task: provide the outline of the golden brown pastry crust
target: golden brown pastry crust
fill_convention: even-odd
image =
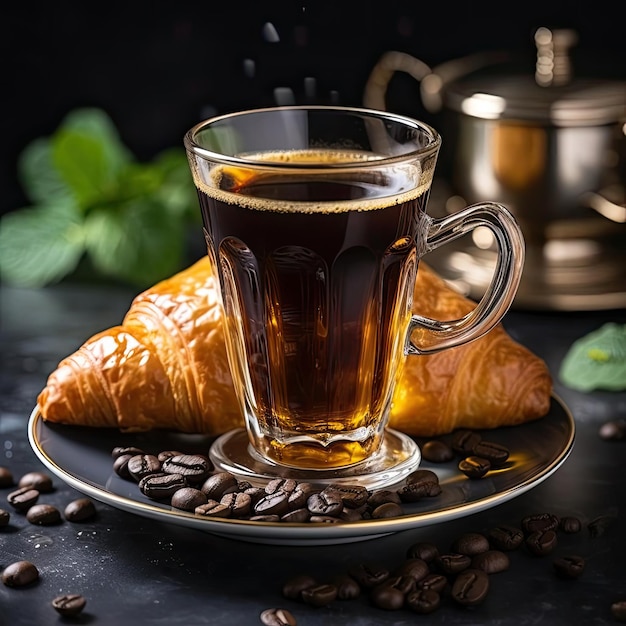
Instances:
[[[139,431],[160,428],[195,433],[218,434],[244,424],[232,385],[225,348],[216,280],[209,259],[205,257],[187,269],[155,285],[135,298],[121,325],[94,335],[73,354],[64,359],[50,376],[38,399],[42,418],[52,422],[99,427],[116,427],[126,431]],[[549,409],[552,380],[544,361],[513,340],[499,324],[494,330],[470,344],[431,355],[408,357],[394,397],[390,426],[415,436],[436,436],[462,427],[480,429],[517,424],[542,417]],[[452,289],[426,265],[421,263],[415,293],[415,309],[422,315],[442,320],[460,318],[476,305]]]

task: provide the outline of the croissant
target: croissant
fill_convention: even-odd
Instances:
[[[94,335],[73,354],[63,359],[49,377],[37,400],[42,419],[51,422],[99,427],[116,427],[124,431],[144,431],[152,429],[169,429],[183,432],[216,435],[243,425],[242,414],[234,392],[226,354],[216,277],[207,256],[185,270],[157,284],[136,297],[121,324]],[[408,357],[394,397],[390,426],[414,436],[436,436],[462,427],[480,429],[517,424],[543,417],[549,409],[552,380],[544,361],[513,340],[500,324],[488,334],[470,344],[431,355]],[[423,262],[418,272],[417,286],[420,314],[438,319],[457,319],[476,306],[451,288]]]

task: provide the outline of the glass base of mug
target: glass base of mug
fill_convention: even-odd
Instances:
[[[212,445],[209,454],[216,471],[230,472],[240,480],[245,480],[256,485],[264,485],[270,480],[278,478],[287,478],[302,482],[308,482],[318,484],[357,484],[372,490],[384,488],[400,482],[409,474],[417,469],[421,460],[421,453],[415,441],[403,433],[390,429],[386,430],[380,449],[376,454],[358,464],[346,468],[323,470],[304,470],[283,466],[261,456],[252,448],[245,429],[236,429],[220,436]]]

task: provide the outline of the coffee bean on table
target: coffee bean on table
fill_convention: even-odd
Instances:
[[[51,525],[59,523],[61,520],[61,513],[55,506],[48,504],[36,504],[29,508],[26,514],[27,519],[30,523],[38,525]]]
[[[35,471],[23,475],[18,482],[18,487],[22,488],[26,487],[35,489],[41,493],[51,493],[54,489],[52,477],[48,473]]]
[[[410,559],[414,558],[418,558],[428,563],[434,560],[439,554],[439,550],[435,544],[428,542],[416,542],[409,547],[406,552],[406,557]]]
[[[10,487],[14,485],[14,478],[12,473],[7,467],[0,466],[0,488]]]
[[[8,525],[10,521],[10,513],[4,509],[0,509],[0,527],[4,527]]]
[[[421,580],[417,582],[417,587],[421,589],[430,590],[436,591],[437,593],[441,593],[446,587],[448,583],[448,579],[443,575],[436,573],[429,573]]]
[[[398,610],[402,608],[405,602],[405,596],[406,592],[401,588],[398,587],[403,579],[402,577],[393,577],[376,586],[370,591],[370,599],[374,605],[381,609],[390,610]],[[412,591],[415,585],[415,581],[409,578],[413,588],[408,589],[407,592]]]
[[[71,522],[82,522],[87,521],[95,517],[97,511],[94,502],[90,499],[86,497],[76,499],[67,504],[64,510],[65,519]]]
[[[365,564],[357,564],[351,567],[348,572],[351,577],[355,579],[358,584],[363,588],[370,589],[379,584],[388,578],[390,574],[389,570],[381,566],[363,563]]]
[[[183,454],[165,459],[161,464],[161,471],[171,474],[183,475],[190,485],[196,485],[204,482],[211,473],[213,466],[211,462],[207,457],[200,455],[193,455]]]
[[[193,512],[198,507],[207,503],[208,500],[206,495],[199,489],[192,487],[185,487],[176,491],[173,495],[170,502],[171,506],[177,509]]]
[[[445,574],[456,574],[471,566],[471,558],[467,555],[455,553],[450,553],[448,554],[441,554],[435,559],[435,563],[438,569]]]
[[[427,563],[422,558],[408,558],[392,572],[394,576],[410,576],[415,582],[419,582],[428,575],[430,571]]]
[[[583,572],[585,564],[585,560],[581,557],[577,555],[571,555],[558,558],[553,561],[553,566],[557,575],[562,578],[571,579],[578,578]]]
[[[265,626],[297,626],[296,620],[292,613],[286,609],[278,608],[271,608],[263,611],[260,615],[261,623]]]
[[[267,494],[256,503],[254,507],[254,513],[257,515],[278,515],[279,517],[285,514],[289,511],[289,495],[287,492],[279,491],[271,494]]]
[[[434,463],[444,463],[454,459],[454,451],[446,442],[434,439],[426,442],[421,446],[421,453],[423,458],[428,461]]]
[[[182,474],[166,473],[147,474],[139,481],[138,486],[141,492],[147,497],[154,500],[163,500],[171,498],[177,490],[181,489],[188,486],[186,478]]]
[[[521,524],[523,531],[527,534],[537,532],[541,532],[549,530],[557,530],[559,526],[559,518],[555,515],[548,513],[539,513],[527,516],[522,519]]]
[[[473,606],[481,603],[486,597],[488,593],[490,584],[489,577],[484,571],[473,569],[467,569],[458,574],[452,584],[451,591],[451,598],[459,604],[466,606]]]
[[[472,556],[471,568],[481,570],[488,574],[493,574],[502,572],[508,570],[510,566],[510,561],[509,557],[505,552],[498,550],[489,550]]]
[[[52,601],[53,608],[61,615],[65,617],[73,617],[81,613],[86,605],[86,599],[81,594],[66,594],[55,597]]]
[[[557,544],[557,536],[554,530],[547,530],[544,532],[538,531],[532,533],[526,537],[525,544],[530,552],[538,556],[542,556],[548,554],[554,550]]]
[[[8,494],[7,499],[8,503],[16,510],[21,512],[26,511],[37,502],[40,494],[38,490],[28,487],[22,487]]]
[[[620,600],[615,602],[611,606],[611,614],[617,621],[622,622],[626,622],[626,600]]]
[[[317,585],[317,580],[309,574],[299,574],[290,578],[283,584],[282,591],[284,597],[294,600],[301,600],[301,592],[305,589]]]
[[[440,607],[441,599],[439,592],[432,589],[423,589],[417,589],[409,593],[406,597],[406,606],[418,614],[427,614],[431,613]]]
[[[467,532],[459,536],[452,544],[451,548],[453,552],[472,556],[489,550],[490,546],[489,541],[486,536],[480,533],[472,532]]]
[[[238,491],[239,487],[237,479],[234,475],[228,472],[216,472],[208,477],[203,483],[200,489],[206,495],[208,499],[213,499],[219,501],[224,494]]]
[[[493,546],[499,550],[508,551],[516,550],[524,542],[524,534],[522,529],[510,525],[505,524],[489,529],[488,537]]]
[[[238,518],[243,518],[249,515],[252,508],[250,496],[242,492],[234,492],[232,493],[226,494],[221,498],[220,503],[228,507],[231,512],[231,517]]]
[[[582,525],[579,519],[575,517],[571,516],[565,516],[559,519],[559,530],[567,534],[571,534],[578,533],[581,529]]]
[[[490,462],[492,467],[499,467],[505,463],[509,458],[510,452],[508,448],[495,442],[482,440],[475,445],[472,451],[472,456],[477,456],[481,458],[486,459]]]
[[[20,560],[9,565],[5,568],[2,574],[2,582],[9,587],[23,587],[31,584],[35,582],[39,579],[39,573],[37,567],[32,563],[26,560]]]
[[[484,477],[491,469],[491,463],[488,459],[475,455],[471,455],[461,460],[458,465],[458,469],[470,479],[479,479]]]
[[[326,606],[334,601],[337,596],[337,589],[334,585],[326,583],[320,583],[303,589],[301,593],[301,597],[304,602],[309,605],[319,607]]]
[[[337,589],[337,600],[350,600],[354,599],[360,595],[361,591],[360,585],[350,576],[346,574],[341,574],[332,579],[332,583]]]

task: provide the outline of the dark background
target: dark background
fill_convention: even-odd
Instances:
[[[295,103],[360,105],[369,72],[384,52],[393,49],[410,53],[432,66],[470,53],[502,49],[516,54],[531,72],[535,58],[533,35],[538,26],[575,28],[580,40],[572,54],[577,75],[626,79],[625,3],[604,1],[530,2],[362,1],[238,2],[226,1],[93,3],[60,1],[52,2],[11,2],[0,8],[0,44],[2,52],[3,115],[0,148],[0,214],[27,204],[16,175],[16,158],[29,141],[52,133],[71,109],[84,106],[102,107],[117,125],[124,143],[142,160],[149,160],[162,149],[181,145],[184,132],[204,116],[244,108],[276,104],[274,88],[291,88]],[[438,123],[421,106],[417,82],[407,75],[396,74],[389,86],[387,108]],[[306,77],[315,78],[315,92],[305,90]],[[263,28],[267,22],[273,24],[278,42]],[[254,61],[254,72],[246,71],[246,59]]]

